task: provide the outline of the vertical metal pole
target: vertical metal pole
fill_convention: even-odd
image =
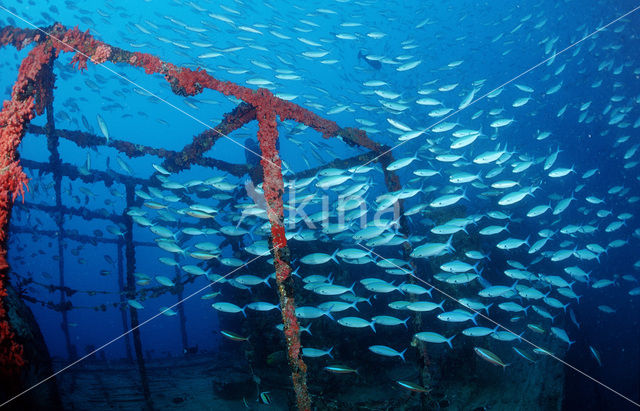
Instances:
[[[139,320],[137,310],[129,305],[129,311],[131,322],[132,333],[136,358],[142,385],[146,408],[148,410],[152,410],[153,406],[148,382],[148,378],[145,365],[139,328]],[[126,271],[127,287],[127,298],[132,300],[136,299],[136,287],[134,274],[135,268],[135,249],[133,243],[133,222],[130,216],[125,216],[125,233],[124,237],[125,243]],[[130,184],[126,184],[126,207],[128,209],[134,205],[134,186]]]
[[[123,248],[124,244],[122,239],[119,239],[117,246],[117,262],[118,284],[120,299],[120,309],[123,328],[123,333],[127,333],[130,329],[129,329],[126,309],[128,306],[125,296],[125,292],[126,290],[124,282],[123,255]],[[125,342],[126,357],[129,362],[133,361],[131,346],[130,334],[126,334],[124,338]]]
[[[262,155],[261,163],[264,171],[264,193],[267,205],[267,212],[271,227],[272,250],[276,272],[276,279],[287,347],[287,353],[297,404],[299,410],[312,410],[306,382],[306,365],[302,359],[299,326],[295,313],[295,305],[290,263],[290,253],[285,236],[283,198],[284,186],[280,160],[276,144],[278,137],[276,114],[271,101],[274,97],[266,90],[261,89],[257,92],[262,93],[265,103],[257,107],[257,117],[259,124],[258,138]]]
[[[179,304],[177,307],[179,316],[181,336],[182,344],[183,348],[183,352],[186,353],[189,347],[186,329],[186,316],[184,310],[184,304]],[[176,283],[180,283],[177,289],[177,294],[178,302],[181,302],[183,299],[184,286],[181,282],[181,275],[180,270],[174,266],[176,274]]]
[[[47,87],[47,73],[42,71],[43,66],[52,62],[52,54],[43,43],[31,49],[20,65],[18,79],[12,89],[11,99],[4,102],[0,115],[0,166],[2,172],[0,176],[0,365],[0,375],[10,375],[19,370],[24,364],[24,347],[16,341],[14,332],[3,301],[7,294],[6,284],[9,267],[7,256],[8,231],[13,203],[17,196],[24,196],[29,181],[21,166],[17,149],[26,132],[26,128],[36,112],[42,114],[46,103],[43,99],[34,102],[34,98],[48,98],[47,93],[51,93],[51,86]],[[6,40],[5,33],[1,36]],[[33,81],[39,82],[34,86]]]
[[[58,231],[57,241],[60,295],[59,305],[62,317],[61,328],[64,335],[69,360],[76,359],[76,350],[71,342],[68,318],[66,294],[64,289],[65,285],[64,270],[64,216],[62,210],[61,188],[62,176],[60,169],[61,161],[59,151],[59,140],[55,130],[55,123],[53,107],[52,105],[53,97],[52,91],[50,91],[51,98],[47,101],[46,108],[46,114],[47,122],[45,128],[47,136],[47,141],[50,154],[50,163],[53,169],[53,175],[56,207],[59,211],[55,214],[55,221]],[[52,72],[53,62],[53,55],[49,64],[43,68],[49,71],[48,75],[50,76],[52,89],[55,77]]]

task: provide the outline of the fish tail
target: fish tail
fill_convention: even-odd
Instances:
[[[254,232],[258,227],[258,225],[253,225],[255,226],[252,226],[248,233],[251,240],[253,243],[255,240],[254,236]],[[239,227],[241,221],[239,221],[238,224]]]
[[[307,327],[301,327],[301,331],[305,331],[310,335],[312,336],[311,329],[310,331],[311,326],[311,322]]]
[[[340,249],[336,249],[333,254],[332,254],[330,258],[337,264],[339,264],[338,260],[337,260],[336,256],[339,250]]]
[[[451,251],[454,252],[456,251],[454,247],[452,245],[453,233],[449,238],[446,244],[446,248]]]
[[[492,303],[489,304],[484,307],[484,308],[487,314],[488,316],[489,314],[489,308],[494,304]]]
[[[454,334],[453,336],[452,336],[448,339],[446,341],[450,348],[453,349],[453,347],[451,342],[455,336]]]
[[[473,267],[474,272],[479,275],[480,275],[480,273],[477,268],[480,263],[480,261],[478,261]]]
[[[331,320],[335,321],[335,318],[332,316],[331,311],[330,309],[326,311],[322,314],[328,316]]]

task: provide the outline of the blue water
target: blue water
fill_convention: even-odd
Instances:
[[[296,5],[285,2],[92,2],[87,6],[69,2],[2,2],[0,25],[47,27],[57,21],[70,28],[74,26],[117,48],[150,53],[179,66],[205,69],[214,77],[256,89],[263,80],[272,92],[343,126],[365,129],[371,139],[392,148],[394,160],[421,154],[408,166],[397,171],[402,187],[422,190],[403,202],[404,211],[424,202],[426,213],[408,218],[411,246],[447,240],[429,229],[454,217],[481,215],[485,218],[454,235],[455,252],[437,261],[414,259],[420,269],[415,273],[430,285],[443,286],[434,276],[440,264],[456,258],[475,264],[463,254],[477,246],[491,258],[481,260],[482,281],[446,289],[456,298],[475,297],[486,284],[511,286],[514,280],[503,275],[510,259],[523,263],[533,274],[554,275],[573,281],[563,268],[577,265],[590,274],[589,281],[577,281],[572,290],[582,297],[579,303],[540,281],[523,281],[570,305],[581,328],[577,328],[563,309],[545,307],[559,318],[553,324],[529,311],[525,319],[512,320],[521,313],[500,312],[495,301],[490,317],[534,342],[539,337],[524,325],[531,322],[565,329],[574,344],[554,353],[572,366],[635,401],[640,400],[639,297],[629,292],[638,286],[639,198],[637,152],[640,123],[640,62],[637,54],[640,17],[635,12],[600,30],[638,5],[633,2],[542,1],[536,2],[434,2],[318,1]],[[189,97],[174,95],[164,78],[124,64],[89,65],[82,73],[70,65],[72,53],[62,53],[55,63],[56,78],[53,107],[57,129],[90,132],[101,137],[97,114],[106,121],[111,139],[179,151],[208,125],[217,125],[239,102],[211,90]],[[57,229],[53,216],[29,207],[34,204],[56,205],[51,175],[27,169],[31,190],[13,216],[8,249],[13,273],[36,281],[25,289],[52,357],[68,361],[68,349],[58,312],[46,306],[59,301],[59,292],[50,292],[44,285],[58,285],[57,239],[37,232]],[[123,332],[117,268],[117,246],[112,243],[81,244],[65,239],[64,285],[78,292],[68,298],[74,308],[68,311],[71,342],[79,357],[116,338]],[[273,280],[254,294],[219,282],[182,303],[190,346],[209,353],[227,349],[220,328],[235,324],[238,332],[251,332],[243,316],[213,310],[212,301],[278,303]],[[356,283],[356,295],[373,298],[374,305],[363,310],[363,316],[394,315],[404,320],[409,314],[391,311],[386,304],[407,296],[370,293],[357,281],[375,276],[398,285],[406,278],[388,275],[371,263],[356,266],[341,259],[315,267],[299,263],[305,254],[358,247],[353,239],[320,235],[313,241],[291,240],[293,265],[302,275],[334,273],[340,286]],[[280,124],[280,154],[290,175],[367,152],[335,138],[326,140],[310,128],[300,131],[291,120]],[[134,222],[133,240],[149,244],[137,246],[135,272],[149,275],[150,283],[136,286],[144,309],[137,310],[142,322],[179,301],[175,294],[145,295],[144,289],[157,286],[154,276],[174,277],[176,271],[157,259],[173,255],[153,245],[156,234]],[[127,175],[116,159],[124,160],[135,177],[158,185],[153,165],[163,161],[153,156],[130,158],[110,147],[81,148],[61,138],[59,148],[63,163],[98,170]],[[62,203],[69,207],[104,211],[105,215],[122,217],[127,209],[124,186],[62,179]],[[632,403],[565,366],[564,409],[627,409]],[[454,186],[447,177],[460,170],[484,176],[497,164],[477,165],[472,160],[481,152],[501,149],[512,153],[499,176],[465,184],[467,197],[453,208],[435,209],[428,204]],[[160,316],[140,328],[146,358],[184,355],[179,316]],[[218,176],[237,186],[229,203],[219,210],[213,228],[236,224],[234,204],[248,202],[243,183],[250,179],[195,166],[169,177],[173,181],[205,180]],[[258,159],[242,147],[254,143],[258,125],[254,122],[218,141],[205,156],[237,164],[255,164]],[[320,320],[316,340],[304,334],[302,343],[317,347],[336,346],[337,362],[358,366],[363,354],[352,357],[343,346],[358,331]],[[540,252],[529,254],[526,249],[498,250],[496,243],[509,237],[538,241],[540,229],[559,230],[571,224],[597,227],[593,234],[556,234]],[[424,330],[456,335],[453,352],[476,362],[472,346],[487,346],[490,337],[463,343],[461,332],[470,323],[442,325],[433,312],[424,314]],[[220,245],[224,256],[248,261],[254,256],[234,249],[268,238],[257,228],[267,220],[250,219],[242,226],[249,231],[232,247],[221,233],[204,239]],[[8,98],[20,62],[32,47],[17,51],[11,45],[1,49],[3,97]],[[113,222],[65,216],[64,231],[117,240],[107,229]],[[371,186],[365,197],[370,219],[378,196],[387,192],[379,163],[371,163],[376,169],[341,186],[364,182]],[[609,249],[596,260],[570,259],[556,263],[542,252],[583,248],[593,242]],[[22,159],[49,162],[46,137],[27,133],[19,149]],[[398,136],[404,132],[387,121],[393,119],[414,130],[428,130],[438,122],[457,122],[455,129],[442,133],[429,131],[401,145]],[[410,332],[384,333],[372,343],[405,349],[416,359]],[[574,194],[576,198],[563,213],[532,218],[524,216],[535,205],[556,203]],[[483,227],[507,223],[485,216],[496,209],[510,214],[509,232],[489,237],[477,233]],[[453,130],[480,130],[480,138],[460,150],[449,149]],[[511,207],[497,205],[503,194],[530,186],[540,188]],[[102,348],[100,355],[114,360],[126,357],[125,336]],[[176,210],[197,202],[215,207],[221,203],[180,190],[183,201],[168,205]],[[268,275],[274,270],[265,257],[234,274]],[[328,300],[301,288],[303,283],[296,277],[301,303],[312,306]],[[203,289],[209,280],[202,275],[185,285],[183,297]],[[498,355],[506,362],[526,361],[509,349],[513,342],[503,342]],[[373,248],[385,258],[403,258],[401,246]],[[314,188],[306,192],[329,199],[330,208],[336,208],[336,191]],[[199,221],[174,212],[176,232]],[[513,178],[520,186],[495,192],[490,183]],[[608,233],[604,229],[624,212],[631,215],[620,229]],[[442,175],[419,179],[412,172],[425,167],[440,170]],[[464,156],[455,163],[437,161],[435,156],[446,152]],[[551,170],[543,170],[544,160],[559,147],[561,151]],[[212,272],[223,276],[235,269],[213,260]],[[264,315],[272,329],[279,318],[275,313],[248,312],[249,317]],[[559,167],[574,168],[566,177],[550,178],[548,172]],[[447,118],[429,116],[430,111],[444,107],[453,108]],[[193,253],[196,241],[183,234],[178,242]],[[374,362],[377,358],[366,349],[370,340],[359,338],[360,350]],[[163,224],[157,213],[136,200],[156,224]],[[529,160],[532,166],[518,175],[509,169]],[[443,104],[431,107],[415,102],[428,96]],[[601,278],[616,281],[603,289],[590,287]],[[524,306],[545,304],[516,297],[509,299]],[[502,128],[489,125],[496,119],[514,119]],[[603,366],[596,362],[588,347],[597,347]],[[514,108],[514,100],[530,95],[531,101]],[[179,264],[205,264],[186,255]],[[220,290],[215,300],[203,300],[201,295]],[[400,103],[407,108],[394,110],[382,102]],[[460,104],[476,88],[475,94],[467,108]],[[603,205],[586,202],[588,195],[604,200]],[[447,312],[462,307],[447,298]],[[411,60],[420,64],[407,70],[397,70]],[[33,119],[33,125],[45,126],[45,115]],[[393,99],[377,95],[374,90],[397,94]],[[310,215],[323,207],[317,203],[305,210]],[[609,210],[613,214],[597,218],[597,210]],[[623,240],[621,247],[606,247],[613,240]],[[593,177],[583,178],[585,171],[598,168]],[[313,51],[327,51],[324,56],[303,55]],[[602,312],[602,304],[616,309],[614,313]],[[386,84],[372,87],[364,84],[376,80]],[[458,83],[450,92],[437,89]],[[534,354],[538,361],[557,361]],[[445,299],[434,290],[433,301]],[[533,346],[519,342],[530,354]],[[290,232],[307,228],[298,223]],[[532,88],[526,93],[515,84]],[[268,353],[284,348],[276,344]]]

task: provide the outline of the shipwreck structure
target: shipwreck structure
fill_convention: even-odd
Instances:
[[[79,291],[65,285],[65,262],[63,248],[65,238],[82,242],[112,243],[117,247],[117,266],[119,281],[119,305],[124,333],[132,336],[126,340],[128,357],[136,363],[139,382],[139,404],[148,409],[155,408],[149,380],[159,373],[157,363],[151,366],[145,358],[139,327],[141,323],[136,309],[127,305],[126,300],[136,298],[136,247],[145,244],[133,237],[133,222],[126,210],[136,205],[135,190],[138,185],[151,185],[150,181],[121,173],[93,170],[88,174],[66,161],[60,151],[60,142],[64,140],[80,148],[108,147],[130,158],[155,157],[166,170],[176,173],[196,165],[223,171],[234,176],[249,176],[256,182],[262,182],[271,230],[270,241],[286,345],[284,352],[290,379],[279,384],[293,388],[296,406],[301,410],[320,409],[344,409],[360,401],[338,402],[312,396],[308,387],[307,366],[301,356],[300,326],[295,314],[296,294],[292,276],[291,253],[285,234],[283,198],[284,188],[281,157],[278,148],[278,121],[293,120],[318,132],[326,139],[340,137],[346,144],[365,149],[365,153],[301,172],[296,177],[311,176],[324,167],[349,167],[377,160],[383,170],[386,189],[390,192],[401,190],[399,177],[385,167],[393,161],[390,148],[373,141],[363,130],[342,127],[292,102],[277,97],[267,89],[254,90],[228,81],[221,81],[204,70],[180,67],[147,53],[127,51],[95,39],[90,33],[56,24],[49,27],[33,29],[6,27],[0,29],[0,46],[12,46],[19,50],[30,48],[20,67],[9,99],[4,102],[0,116],[0,316],[0,404],[27,409],[58,409],[62,407],[49,356],[37,323],[19,294],[9,284],[9,277],[20,275],[11,271],[7,258],[9,232],[29,231],[23,227],[9,225],[13,207],[24,207],[50,214],[58,229],[39,233],[56,240],[58,281],[41,285],[57,296],[57,301],[33,301],[59,312],[69,361],[76,361],[79,357],[71,341],[67,313],[72,308],[69,297]],[[53,106],[57,77],[53,65],[61,53],[72,53],[72,66],[81,71],[91,64],[127,65],[143,70],[148,75],[162,76],[174,94],[182,96],[194,96],[208,89],[241,101],[216,127],[204,129],[179,151],[137,144],[125,139],[107,138],[84,131],[56,128]],[[489,404],[490,398],[500,395],[506,398],[507,380],[501,385],[480,381],[467,372],[469,358],[451,358],[443,355],[440,362],[428,357],[425,343],[416,343],[418,353],[412,366],[421,385],[428,386],[436,379],[447,379],[441,375],[432,378],[431,373],[441,373],[445,361],[449,367],[448,382],[461,406]],[[77,208],[63,203],[62,177],[72,181],[101,182],[107,187],[124,187],[126,206],[120,215],[106,215],[91,208]],[[237,164],[205,156],[218,140],[254,121],[258,124],[257,138],[262,161],[254,164]],[[529,398],[543,398],[539,405],[545,408],[558,408],[562,389],[562,368],[556,363],[547,363],[534,378],[523,378]],[[68,215],[87,220],[98,219],[125,226],[124,235],[118,238],[96,238],[90,234],[66,231],[63,222]],[[28,201],[29,181],[25,169],[52,176],[55,206]],[[46,140],[49,158],[46,162],[19,157],[17,149],[26,133]],[[406,402],[405,394],[421,398],[423,410],[428,408],[423,395],[403,391],[393,399],[381,397],[365,405],[377,407],[399,407]],[[515,397],[504,400],[505,409],[531,405],[514,389]],[[207,365],[191,358],[184,374],[201,373]],[[185,330],[185,312],[178,306],[183,348],[189,347]],[[80,382],[88,371],[103,377],[103,369],[90,367],[76,374]],[[431,269],[426,263],[411,267],[418,277]],[[421,317],[418,313],[411,322],[412,331],[421,329]],[[402,216],[399,231],[409,235],[409,223]],[[46,116],[46,124],[41,127],[30,123],[37,116]],[[406,241],[401,250],[408,258],[412,246]],[[482,396],[469,390],[472,385],[482,386]],[[103,390],[104,402],[111,407],[109,390]],[[385,387],[369,394],[372,398],[385,392]],[[177,287],[176,298],[181,302],[183,287]],[[185,399],[176,396],[172,401],[176,404]]]

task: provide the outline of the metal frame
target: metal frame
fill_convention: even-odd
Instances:
[[[127,209],[135,204],[134,188],[138,184],[150,185],[148,181],[116,173],[92,171],[90,175],[82,175],[75,166],[63,163],[58,150],[59,139],[66,139],[81,147],[108,146],[130,157],[153,155],[162,159],[165,168],[173,172],[184,170],[194,164],[222,170],[236,176],[253,175],[262,170],[268,218],[271,224],[271,243],[287,347],[287,352],[298,408],[302,410],[311,410],[311,404],[306,384],[306,366],[301,357],[299,328],[295,313],[295,295],[291,276],[290,257],[283,221],[283,179],[280,158],[276,144],[278,138],[277,121],[294,120],[318,131],[325,138],[340,136],[347,144],[368,149],[368,153],[344,160],[336,160],[329,164],[334,166],[358,165],[367,160],[377,160],[383,168],[387,190],[392,191],[401,189],[398,177],[385,169],[393,160],[390,150],[368,138],[364,131],[353,128],[341,128],[337,124],[291,102],[278,98],[266,89],[254,90],[214,78],[205,71],[179,67],[146,53],[131,52],[111,46],[94,38],[87,32],[67,28],[58,23],[43,29],[22,29],[8,26],[0,29],[0,47],[11,44],[19,50],[29,45],[34,46],[22,62],[11,100],[5,104],[0,115],[0,168],[6,172],[0,176],[0,246],[0,293],[4,290],[1,282],[6,281],[9,268],[6,258],[9,221],[13,201],[27,189],[28,180],[21,166],[53,174],[56,206],[33,205],[33,207],[54,214],[59,234],[58,238],[60,305],[65,307],[63,242],[65,237],[63,222],[66,214],[92,218],[93,213],[62,206],[61,181],[63,176],[88,182],[102,181],[107,187],[116,182],[125,185]],[[146,73],[163,75],[176,95],[189,96],[197,94],[208,88],[243,101],[226,115],[220,124],[199,134],[179,152],[134,144],[126,141],[104,138],[87,132],[56,129],[52,109],[55,75],[52,69],[54,60],[62,52],[75,52],[72,62],[81,70],[87,67],[87,62],[125,64],[144,68]],[[218,139],[254,120],[258,121],[258,138],[262,155],[261,164],[253,168],[204,157]],[[135,298],[135,245],[133,239],[131,218],[124,213],[120,220],[126,227],[124,240],[118,242],[118,256],[124,251],[125,270],[121,270],[123,259],[118,258],[121,287],[128,298]],[[46,136],[50,154],[49,164],[19,159],[16,149],[26,132]],[[138,326],[139,322],[136,310],[130,307],[129,316],[135,352],[147,407],[152,407]],[[0,358],[20,369],[23,362],[20,348],[8,327],[8,331],[0,335]],[[63,309],[63,326],[70,359],[75,357],[70,341],[66,313]],[[47,126],[40,127],[28,123],[34,116],[43,114],[46,108]],[[7,321],[0,303],[0,326]],[[315,173],[317,168],[300,173],[301,177]],[[410,253],[410,243],[405,243],[405,253]],[[123,313],[123,324],[127,332],[127,318]],[[406,234],[406,225],[403,218],[400,225]],[[131,352],[127,341],[127,353]]]

